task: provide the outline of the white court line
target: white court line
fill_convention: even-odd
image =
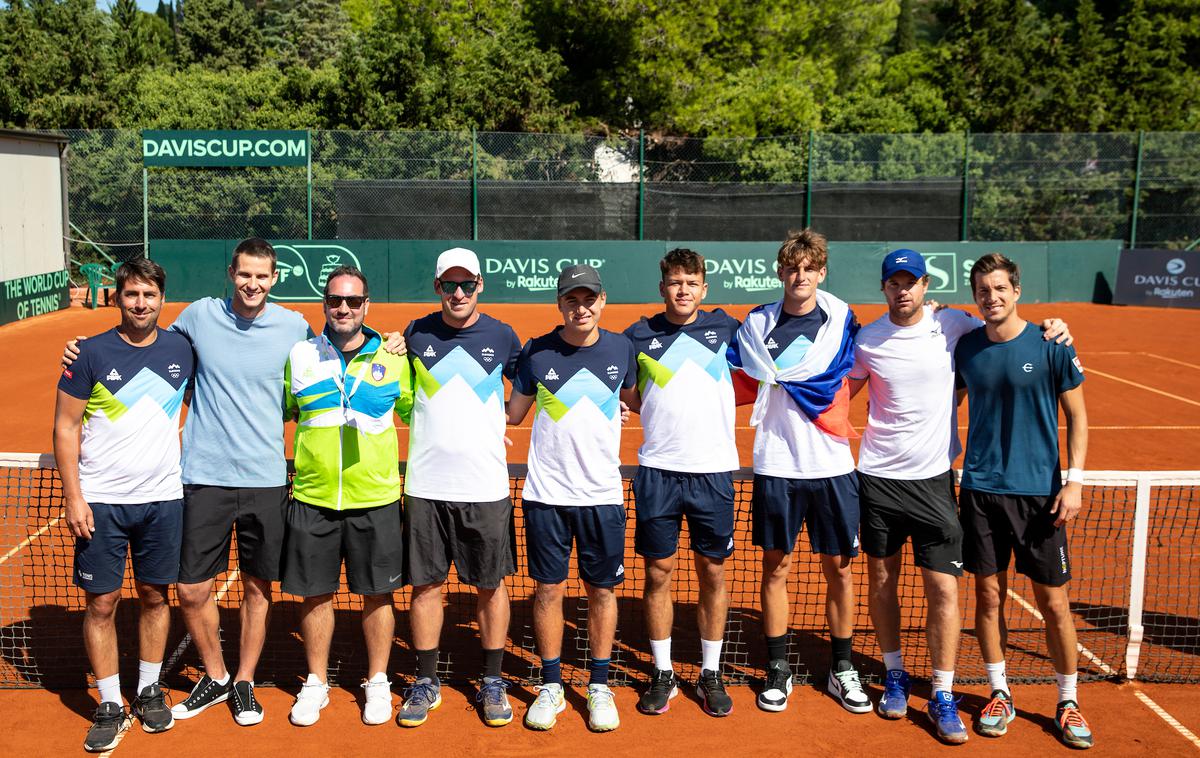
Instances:
[[[1135,688],[1134,695],[1152,711],[1178,732],[1186,739],[1190,741],[1195,748],[1200,749],[1200,737],[1199,737],[1175,718],[1143,692]]]
[[[1086,647],[1082,644],[1077,642],[1077,647],[1079,654],[1094,664],[1103,672],[1109,676],[1116,676],[1115,670],[1107,664]],[[1010,587],[1007,590],[1007,595],[1019,604],[1039,621],[1044,623],[1044,618],[1038,608],[1027,601]]]
[[[1118,377],[1095,369],[1089,366],[1086,370],[1087,373],[1094,374],[1106,378],[1173,399],[1189,404],[1200,407],[1200,402],[1195,400],[1170,393],[1136,382]]]
[[[1156,359],[1186,367],[1200,370],[1200,365],[1195,364],[1147,352],[1143,354]]]
[[[1085,356],[1100,355],[1141,355],[1186,367],[1200,370],[1200,365],[1195,364],[1164,356],[1153,353],[1141,351],[1093,351],[1089,350],[1084,353]]]
[[[65,515],[65,511],[51,520],[32,535],[7,552],[3,557],[0,557],[0,564],[4,563],[17,553],[38,539],[57,524]]]

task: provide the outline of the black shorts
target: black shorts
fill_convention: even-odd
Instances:
[[[287,511],[282,588],[285,593],[306,597],[333,593],[339,589],[342,564],[344,559],[349,591],[361,595],[388,594],[404,584],[404,553],[401,508],[399,501],[385,506],[337,511],[292,500]]]
[[[419,586],[439,583],[446,580],[452,560],[461,582],[478,588],[493,589],[501,585],[505,577],[515,573],[515,533],[512,502],[508,497],[492,502],[456,502],[425,499],[405,494],[403,517],[405,532],[408,583]]]
[[[925,569],[960,577],[963,568],[962,548],[963,530],[957,515],[953,474],[948,471],[936,477],[912,481],[880,477],[859,473],[862,516],[861,537],[863,550],[872,557],[885,558],[895,555],[911,536],[915,564]]]
[[[1071,577],[1065,526],[1054,526],[1055,516],[1049,512],[1056,496],[1030,496],[998,494],[962,489],[960,493],[960,516],[964,533],[964,557],[967,570],[980,576],[990,576],[1007,570],[1011,554],[1016,554],[1016,570],[1039,584],[1055,587],[1065,585]]]
[[[284,534],[284,516],[289,497],[287,486],[242,488],[207,485],[184,485],[183,540],[180,559],[179,582],[189,584],[207,581],[228,570],[232,537],[235,527],[237,532],[238,566],[241,572],[266,581],[278,581],[281,577],[281,563]]]
[[[175,583],[179,567],[179,554],[183,520],[183,501],[177,499],[137,504],[120,504],[90,503],[95,530],[90,539],[76,538],[74,558],[74,580],[76,585],[93,594],[105,594],[122,588],[127,553],[131,552],[135,579],[146,584],[165,585]]]
[[[732,472],[710,473],[685,473],[640,466],[632,483],[636,502],[635,551],[646,558],[668,558],[677,552],[682,520],[686,514],[692,550],[710,558],[723,559],[732,554],[734,543],[734,492]]]
[[[554,506],[527,500],[522,503],[529,574],[535,581],[546,584],[556,584],[567,580],[573,542],[578,550],[577,562],[580,577],[591,586],[606,588],[615,586],[623,581],[626,512],[623,504],[587,506]]]
[[[858,534],[860,516],[857,474],[853,471],[841,476],[811,479],[795,479],[755,474],[753,482],[752,509],[752,543],[766,550],[778,550],[791,554],[803,525],[807,525],[813,553],[852,557],[857,556],[859,543]]]

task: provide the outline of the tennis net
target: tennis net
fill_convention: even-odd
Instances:
[[[1125,677],[1153,681],[1200,682],[1200,476],[1200,472],[1092,472],[1084,487],[1084,510],[1069,532],[1074,578],[1068,586],[1079,633],[1081,681]],[[73,540],[65,525],[61,485],[50,455],[0,454],[0,687],[86,687],[89,667],[80,636],[85,596],[71,581]],[[750,541],[751,472],[736,473],[735,553],[725,564],[730,606],[722,663],[729,682],[745,683],[761,678],[766,661],[759,608],[760,552]],[[824,615],[824,584],[816,560],[802,535],[789,582],[791,604],[788,657],[801,682],[824,676],[830,654]],[[628,518],[625,581],[618,588],[619,623],[610,679],[620,685],[647,681],[652,671],[640,597],[646,574],[632,546],[635,504],[630,489],[633,467],[624,469]],[[510,479],[516,511],[518,570],[508,581],[512,613],[504,674],[517,682],[537,681],[540,675],[532,624],[533,581],[527,575],[519,497],[525,468],[512,465]],[[1009,677],[1018,681],[1051,681],[1054,676],[1032,590],[1026,578],[1013,575],[1008,589]],[[445,595],[446,610],[438,672],[445,681],[461,683],[476,678],[482,661],[474,621],[474,590],[458,582],[452,568]],[[300,598],[277,593],[270,631],[256,677],[264,683],[297,683],[306,673],[299,627]],[[687,679],[697,677],[700,648],[695,619],[699,590],[690,552],[681,550],[675,574],[673,646],[678,672]],[[900,587],[903,649],[910,669],[919,677],[930,674],[924,631],[925,606],[920,578],[906,546]],[[343,590],[335,598],[336,629],[330,659],[331,678],[353,685],[366,673],[356,598]],[[564,681],[585,681],[588,649],[586,596],[573,568],[565,599]],[[866,608],[866,560],[854,561],[858,603],[854,657],[868,679],[878,679],[884,672]],[[172,589],[172,626],[164,675],[168,684],[186,689],[198,675],[199,660],[182,623]],[[227,665],[236,663],[240,590],[235,558],[215,583]],[[985,681],[983,664],[973,637],[974,599],[970,576],[961,582],[960,602],[964,631],[956,670],[960,681]],[[136,671],[136,595],[128,568],[117,620],[123,673]],[[397,632],[390,663],[394,678],[410,679],[414,664],[408,633],[408,589],[396,593]],[[685,524],[680,545],[688,545]]]

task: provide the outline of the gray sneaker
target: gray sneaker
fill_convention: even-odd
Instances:
[[[417,679],[405,694],[405,698],[397,717],[397,723],[404,727],[416,727],[422,725],[427,720],[429,712],[440,706],[442,701],[440,694],[440,681],[436,678],[422,677]]]
[[[134,700],[132,706],[132,712],[142,723],[143,731],[150,733],[155,733],[167,731],[174,725],[174,719],[171,711],[165,701],[165,696],[160,686],[156,683],[146,686]]]
[[[117,746],[121,734],[129,727],[130,718],[124,706],[113,702],[102,702],[95,712],[92,725],[89,729],[85,739],[84,748],[89,752],[105,752]]]
[[[483,679],[475,700],[480,705],[484,722],[489,726],[498,727],[506,725],[512,721],[513,713],[506,694],[509,684],[500,677],[488,676]]]

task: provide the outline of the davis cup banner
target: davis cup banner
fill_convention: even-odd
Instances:
[[[1114,301],[1119,304],[1170,307],[1200,308],[1200,251],[1190,251],[1151,249],[1124,249],[1120,253]]]
[[[143,166],[211,167],[224,167],[307,166],[310,158],[309,132],[302,130],[244,131],[225,130],[209,131],[142,130]]]

